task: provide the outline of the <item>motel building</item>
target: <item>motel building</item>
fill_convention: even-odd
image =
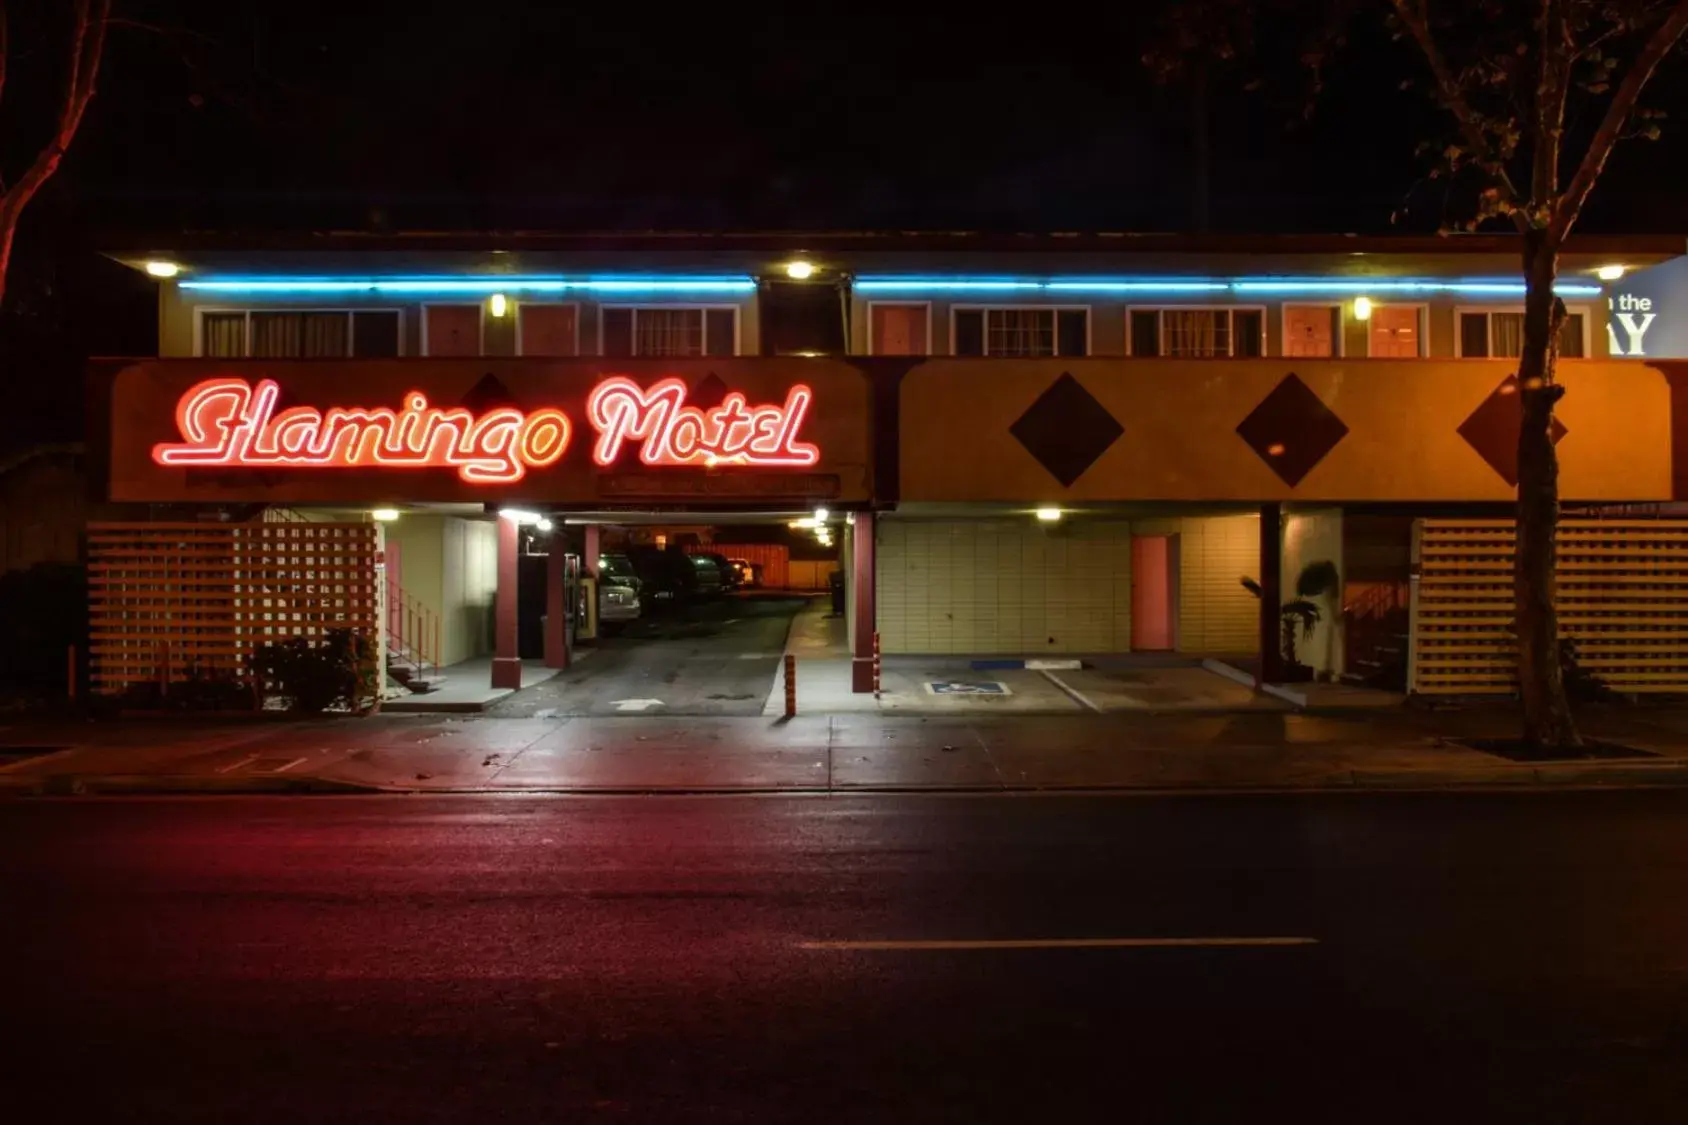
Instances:
[[[346,623],[378,631],[392,650],[445,667],[489,658],[493,685],[520,685],[519,634],[538,605],[547,664],[566,664],[604,533],[647,524],[784,529],[823,513],[845,582],[852,688],[872,691],[875,640],[885,657],[1225,659],[1266,679],[1391,677],[1424,694],[1508,688],[1509,552],[1518,412],[1512,379],[1523,330],[1515,239],[1491,235],[1443,238],[901,235],[321,235],[285,245],[180,234],[138,240],[110,254],[158,281],[159,356],[94,363],[95,466],[106,500],[127,515],[89,528],[95,631],[91,675],[100,690],[235,658],[261,641]],[[1558,446],[1568,518],[1559,597],[1583,661],[1627,690],[1680,690],[1688,677],[1688,532],[1670,518],[1688,482],[1675,440],[1688,410],[1676,357],[1688,354],[1687,317],[1670,314],[1685,265],[1681,238],[1588,238],[1564,255]],[[1302,599],[1320,606],[1317,624],[1296,630],[1298,669],[1285,667],[1281,606]],[[543,597],[517,590],[523,555],[547,542]],[[1313,594],[1301,588],[1308,570],[1336,578]]]

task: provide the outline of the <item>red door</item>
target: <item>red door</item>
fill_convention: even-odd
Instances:
[[[1172,550],[1171,536],[1133,536],[1132,545],[1131,647],[1135,651],[1170,651],[1174,648]]]

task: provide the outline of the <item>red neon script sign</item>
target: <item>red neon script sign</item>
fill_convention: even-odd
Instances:
[[[810,386],[792,385],[784,404],[749,407],[743,394],[730,392],[719,406],[707,410],[686,404],[687,385],[678,378],[666,378],[645,389],[629,378],[613,377],[595,386],[587,402],[588,417],[599,435],[592,455],[600,467],[612,467],[627,440],[641,440],[640,460],[647,465],[712,467],[730,465],[790,467],[814,465],[819,459],[818,447],[796,440],[814,396]]]
[[[280,386],[266,378],[253,387],[241,378],[208,379],[189,390],[177,405],[177,423],[183,442],[155,445],[153,461],[169,466],[456,468],[461,478],[472,483],[509,483],[522,480],[527,471],[554,464],[566,450],[571,432],[570,421],[561,411],[550,407],[526,413],[513,408],[498,408],[476,417],[469,409],[432,407],[420,391],[405,394],[402,409],[294,407],[275,413]]]
[[[406,393],[401,407],[293,407],[277,411],[280,387],[267,378],[254,385],[236,377],[201,381],[181,397],[175,416],[182,441],[154,445],[153,460],[164,466],[346,468],[455,468],[462,479],[475,484],[510,484],[559,461],[568,448],[573,426],[564,412],[551,406],[528,412],[504,406],[478,415],[467,409],[433,406],[419,390]],[[599,382],[588,397],[587,412],[598,436],[593,455],[598,466],[612,467],[628,441],[641,442],[640,459],[645,465],[803,467],[818,463],[818,447],[797,440],[814,397],[809,385],[792,385],[783,405],[750,406],[742,393],[729,393],[717,408],[686,406],[687,384],[671,377],[644,389],[624,376]]]

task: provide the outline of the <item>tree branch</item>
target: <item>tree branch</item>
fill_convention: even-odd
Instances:
[[[1477,158],[1496,181],[1507,202],[1517,206],[1519,195],[1501,160],[1497,158],[1476,114],[1460,87],[1435,40],[1424,11],[1410,0],[1391,0],[1398,17],[1405,24],[1425,56],[1444,107],[1453,115]],[[1527,224],[1526,219],[1514,210],[1514,221],[1522,230]]]
[[[96,81],[102,58],[112,0],[76,0],[74,24],[68,58],[65,88],[54,133],[16,183],[0,197],[0,225],[15,222],[17,215],[57,169],[76,134],[95,91]]]
[[[1560,169],[1566,105],[1573,61],[1567,41],[1565,0],[1543,0],[1540,21],[1538,76],[1533,116],[1532,173],[1532,210],[1539,214],[1554,215],[1560,184]]]
[[[1605,165],[1644,88],[1659,64],[1688,28],[1688,0],[1678,1],[1632,62],[1611,102],[1569,186],[1555,208],[1549,231],[1550,240],[1557,245],[1568,235]]]

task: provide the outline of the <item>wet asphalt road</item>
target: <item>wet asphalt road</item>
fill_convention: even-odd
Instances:
[[[591,653],[566,673],[505,700],[487,712],[499,717],[610,715],[632,713],[736,716],[760,716],[772,688],[794,616],[810,599],[777,594],[728,595],[673,611],[651,613],[593,644]],[[632,708],[627,701],[653,701],[658,702]]]
[[[0,1120],[197,1122],[674,1121],[1528,1121],[1681,1121],[1688,1077],[1688,792],[1158,798],[300,798],[31,802],[0,804],[0,999]],[[1317,944],[1203,947],[814,949],[813,941],[1303,937]]]

